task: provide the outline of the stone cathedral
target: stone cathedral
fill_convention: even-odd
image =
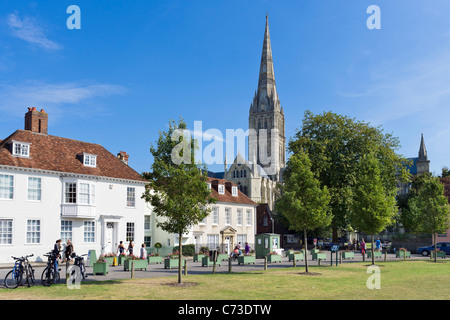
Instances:
[[[268,20],[266,15],[266,21],[258,84],[249,112],[248,156],[247,160],[239,153],[229,168],[225,158],[225,162],[223,178],[236,184],[242,192],[257,203],[268,203],[269,207],[273,209],[275,200],[279,194],[277,186],[281,181],[286,161],[285,156],[286,141],[285,134],[285,116],[277,93],[275,79]]]

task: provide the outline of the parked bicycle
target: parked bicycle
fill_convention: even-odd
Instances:
[[[57,259],[58,257],[56,253],[52,251],[46,254],[43,255],[47,257],[48,257],[47,266],[44,270],[41,277],[42,284],[45,286],[50,286],[55,283],[58,283],[60,280],[60,272],[61,270],[58,265]]]
[[[74,253],[73,252],[72,256],[74,259],[74,266],[78,266],[80,270],[80,273],[82,277],[82,280],[85,280],[87,277],[86,268],[84,262],[84,256],[87,256],[87,254],[83,254],[80,256],[79,256]]]
[[[6,276],[4,281],[7,288],[14,289],[23,284],[23,275],[25,272],[25,277],[28,287],[30,287],[31,283],[35,283],[34,270],[28,260],[28,257],[32,257],[33,254],[22,257],[11,257],[15,260],[15,264],[13,268]]]

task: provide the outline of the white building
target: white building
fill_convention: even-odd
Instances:
[[[68,238],[73,242],[75,253],[82,254],[95,249],[98,256],[103,253],[116,252],[119,241],[123,241],[126,246],[131,239],[135,245],[134,251],[137,255],[146,235],[144,229],[148,207],[140,196],[144,193],[145,182],[138,173],[128,166],[128,155],[124,152],[120,152],[117,157],[98,144],[83,142],[47,134],[48,116],[43,110],[39,111],[30,107],[25,115],[25,130],[18,130],[0,142],[0,263],[13,263],[11,256],[33,255],[37,261],[45,260],[44,254],[52,250],[57,239],[61,239],[64,244]]]
[[[211,213],[202,221],[199,224],[192,226],[187,234],[182,235],[182,245],[194,244],[197,253],[202,246],[207,246],[210,250],[215,249],[225,253],[230,253],[239,242],[243,250],[246,241],[254,249],[255,236],[256,232],[256,208],[257,204],[240,191],[234,183],[222,179],[208,178],[208,184],[211,190],[212,197],[216,198],[217,202],[213,204]],[[158,218],[153,215],[152,218],[152,233],[152,238],[163,245],[162,252],[167,252],[168,247],[178,246],[178,235],[165,232],[155,226]]]

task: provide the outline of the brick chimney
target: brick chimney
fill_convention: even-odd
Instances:
[[[25,115],[25,130],[28,130],[33,132],[47,134],[48,132],[48,115],[43,108],[41,111],[37,111],[35,107],[31,108],[29,106],[28,111]]]
[[[128,165],[129,154],[128,156],[127,152],[121,151],[117,154],[118,159],[122,161],[123,162]]]

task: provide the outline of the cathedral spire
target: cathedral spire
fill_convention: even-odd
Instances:
[[[422,132],[421,137],[421,139],[419,153],[418,155],[419,161],[424,161],[428,160],[427,157],[427,153],[424,141],[423,134]]]
[[[262,110],[274,109],[278,104],[278,96],[276,90],[274,70],[272,54],[270,35],[269,28],[268,15],[266,15],[266,22],[263,45],[260,68],[258,84],[257,95],[257,105],[259,110],[264,111]]]

